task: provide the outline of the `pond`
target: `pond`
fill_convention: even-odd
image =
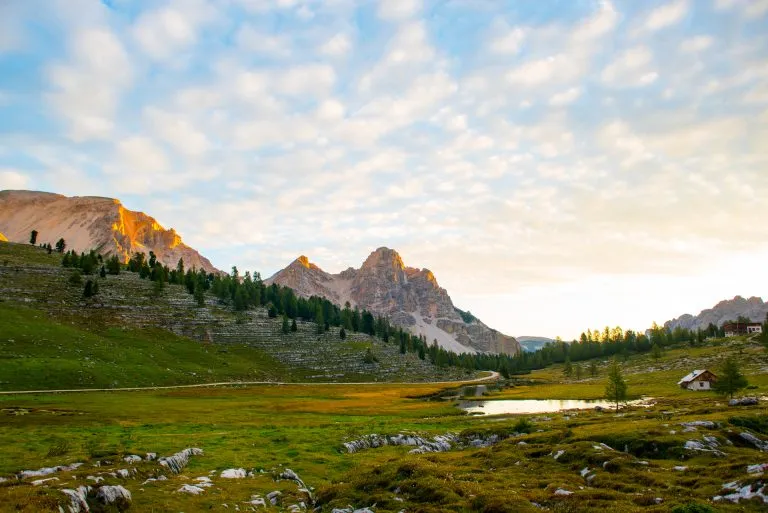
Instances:
[[[458,406],[469,414],[482,415],[517,414],[552,413],[566,410],[581,409],[593,409],[598,406],[608,409],[614,408],[613,404],[603,400],[563,400],[551,399],[541,400],[522,399],[516,400],[475,401],[471,400],[460,401]],[[624,403],[631,406],[648,404],[648,398]]]

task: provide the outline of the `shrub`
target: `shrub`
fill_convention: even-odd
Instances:
[[[79,270],[74,270],[71,274],[68,280],[68,282],[72,285],[74,285],[78,286],[82,284],[82,276]]]
[[[529,419],[525,417],[521,417],[513,426],[513,431],[520,433],[531,433],[534,429],[534,425]]]

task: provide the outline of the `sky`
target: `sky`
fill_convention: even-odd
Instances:
[[[269,276],[303,253],[329,273],[358,265],[378,246],[397,248],[408,266],[430,268],[459,308],[468,309],[491,326],[509,334],[575,338],[583,330],[610,325],[639,330],[737,295],[768,295],[768,0],[625,1],[567,0],[513,1],[485,0],[1,0],[0,5],[0,189],[29,189],[120,198],[127,208],[148,212],[225,271],[233,265]]]

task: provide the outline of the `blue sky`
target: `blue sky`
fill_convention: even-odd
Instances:
[[[593,1],[389,0],[160,0],[154,1],[10,0],[0,3],[0,188],[28,188],[68,194],[119,197],[128,208],[147,211],[226,270],[233,264],[269,275],[302,253],[330,272],[358,264],[378,245],[397,248],[408,265],[430,268],[457,303],[506,333],[574,337],[582,330],[611,324],[638,329],[736,294],[759,295],[768,288],[768,223],[764,222],[768,189],[768,0]]]

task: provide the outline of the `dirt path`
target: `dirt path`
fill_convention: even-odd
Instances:
[[[500,376],[498,372],[490,371],[490,375],[472,380],[452,381],[420,382],[298,382],[252,381],[237,381],[169,386],[141,387],[106,388],[71,389],[32,390],[12,391],[0,391],[0,395],[40,394],[49,393],[103,392],[136,391],[216,387],[220,386],[283,385],[314,386],[319,385],[323,386],[328,385],[336,386],[353,385],[436,385],[445,384],[449,385],[464,384],[470,384],[497,380]]]

